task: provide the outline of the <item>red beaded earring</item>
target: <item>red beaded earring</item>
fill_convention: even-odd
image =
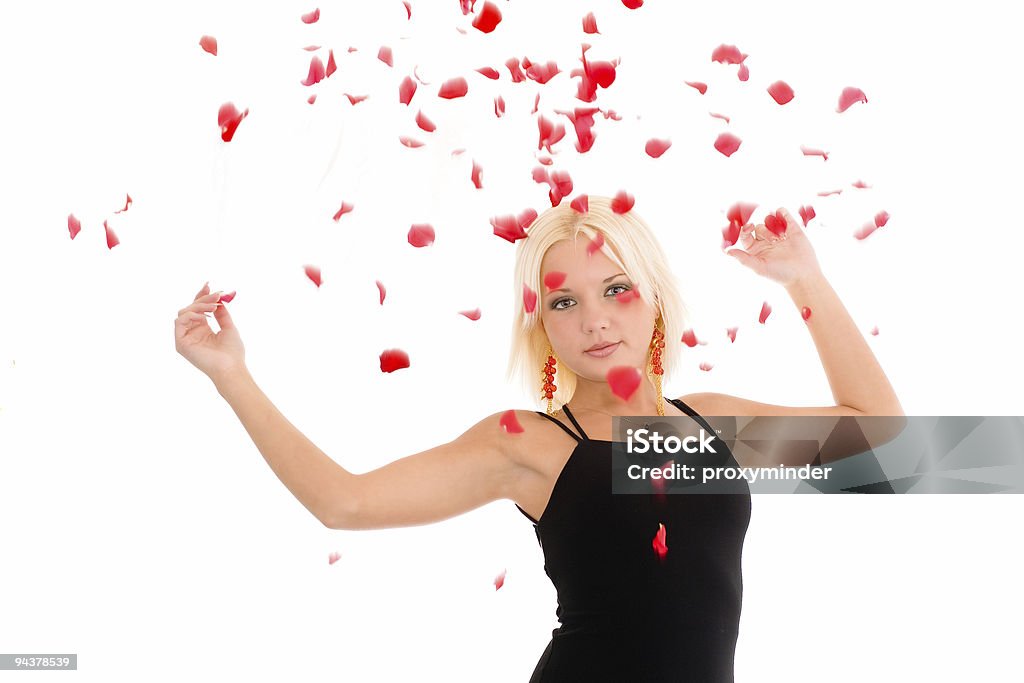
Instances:
[[[657,408],[659,417],[664,415],[664,406],[662,392],[662,376],[664,372],[661,361],[661,350],[665,347],[664,334],[656,325],[652,337],[650,346],[651,350],[651,373],[654,379],[657,392]]]
[[[554,377],[556,370],[556,360],[553,355],[553,350],[549,344],[546,351],[547,359],[543,370],[544,382],[542,389],[542,398],[546,398],[548,403],[547,412],[549,415],[553,415],[552,405],[553,395],[557,388],[554,382]]]

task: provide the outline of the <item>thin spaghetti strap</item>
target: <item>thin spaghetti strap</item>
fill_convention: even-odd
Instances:
[[[580,442],[581,438],[576,434],[571,431],[568,427],[558,420],[544,412],[538,411],[534,411],[538,414],[552,421],[572,437],[575,441]]]
[[[562,408],[565,413],[570,420],[580,433],[584,439],[590,441],[589,436],[587,436],[585,432],[572,414],[567,405],[563,405]]]
[[[672,403],[682,410],[688,415],[696,420],[711,433],[714,433],[716,430],[710,426],[708,422],[698,413],[692,408],[680,399],[667,399]]]

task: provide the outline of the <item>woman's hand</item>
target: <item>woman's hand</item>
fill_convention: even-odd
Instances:
[[[180,310],[175,321],[175,347],[178,353],[216,382],[224,374],[244,367],[244,347],[239,334],[224,303],[219,301],[221,292],[209,293],[208,282],[196,296],[192,304]],[[221,331],[214,334],[205,317],[207,311],[214,311],[215,318]]]
[[[821,271],[813,248],[800,223],[792,218],[788,211],[783,208],[765,221],[772,221],[775,232],[770,230],[763,224],[742,226],[736,246],[726,252],[757,273],[787,287],[799,281],[820,275]],[[785,232],[781,231],[780,216],[785,220]]]

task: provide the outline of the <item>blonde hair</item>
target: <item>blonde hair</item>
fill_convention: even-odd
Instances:
[[[587,213],[580,213],[565,203],[547,210],[535,219],[527,231],[527,238],[518,240],[513,282],[515,307],[506,380],[519,376],[527,393],[541,403],[541,387],[549,340],[541,327],[540,304],[527,314],[523,302],[524,284],[542,298],[541,266],[545,253],[556,243],[583,234],[593,241],[600,234],[605,240],[599,250],[630,278],[643,300],[654,305],[661,315],[660,327],[665,335],[665,347],[662,351],[663,384],[680,364],[682,332],[689,327],[690,317],[662,248],[648,225],[632,210],[624,214],[614,213],[609,198],[590,195]],[[563,363],[558,362],[553,403],[555,410],[571,399],[577,384],[577,375]],[[653,383],[653,376],[649,374],[650,353],[648,353],[645,376]]]

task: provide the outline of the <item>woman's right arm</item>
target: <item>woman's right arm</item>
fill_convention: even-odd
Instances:
[[[272,470],[298,500],[324,525],[333,529],[375,529],[422,525],[450,518],[496,500],[510,497],[510,492],[522,473],[506,444],[506,439],[517,438],[506,434],[499,424],[501,413],[496,413],[482,420],[453,441],[401,459],[365,474],[354,474],[344,469],[317,447],[285,418],[256,384],[246,369],[238,368],[214,381],[219,392],[231,406]]]

